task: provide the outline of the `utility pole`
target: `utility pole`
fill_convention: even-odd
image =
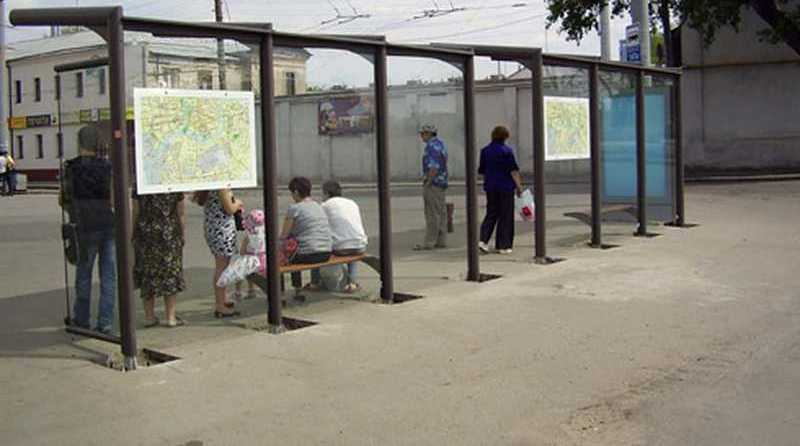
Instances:
[[[639,39],[640,49],[641,65],[646,67],[651,65],[650,50],[650,36],[648,0],[633,0],[633,3],[640,2],[639,12],[637,20],[639,25]]]
[[[609,6],[607,3],[601,10],[600,22],[601,52],[601,59],[608,62],[611,58],[611,37],[610,14]]]
[[[0,0],[0,153],[8,149],[7,138],[7,125],[8,121],[6,118],[6,69],[6,19],[5,4],[4,0]]]
[[[219,87],[222,91],[226,89],[226,74],[224,40],[222,39],[217,39],[218,74],[219,76]],[[222,23],[223,19],[222,0],[215,0],[214,4],[215,20],[218,23]]]

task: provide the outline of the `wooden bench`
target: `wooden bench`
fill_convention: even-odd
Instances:
[[[284,281],[284,274],[292,274],[292,285],[295,291],[295,297],[299,296],[302,285],[300,278],[300,272],[308,270],[312,270],[330,266],[341,265],[359,261],[364,263],[380,274],[380,262],[377,257],[364,254],[359,254],[348,256],[338,256],[334,255],[326,262],[311,264],[294,264],[284,265],[279,268],[279,272],[281,277],[281,290],[285,290]],[[267,293],[267,280],[265,276],[257,273],[253,273],[246,277],[264,292]]]
[[[635,217],[636,215],[636,207],[632,205],[622,204],[614,205],[603,206],[601,209],[601,220],[606,216],[613,213],[625,212]],[[574,218],[590,226],[592,225],[592,220],[591,209],[575,212],[567,212],[563,214],[564,216]]]

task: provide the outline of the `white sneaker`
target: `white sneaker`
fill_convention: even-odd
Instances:
[[[481,252],[485,254],[490,252],[490,249],[487,243],[481,242],[479,242],[478,247]]]
[[[497,251],[500,254],[509,255],[507,254],[512,254],[512,249],[501,249]]]

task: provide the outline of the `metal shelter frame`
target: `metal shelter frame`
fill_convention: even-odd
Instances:
[[[17,26],[85,26],[105,39],[108,45],[108,61],[110,76],[110,109],[112,136],[112,158],[117,259],[120,341],[126,371],[135,369],[137,353],[133,291],[131,234],[132,228],[130,203],[127,199],[130,179],[125,120],[126,108],[126,86],[124,60],[124,31],[147,32],[159,37],[204,38],[228,39],[259,46],[260,70],[262,138],[263,199],[266,215],[277,216],[277,144],[274,109],[274,69],[273,46],[308,47],[345,50],[373,56],[379,201],[381,299],[388,304],[394,301],[391,237],[391,202],[387,112],[387,55],[434,58],[461,66],[464,74],[467,186],[468,190],[467,205],[471,210],[468,219],[469,231],[468,280],[476,281],[480,278],[477,247],[476,176],[474,137],[474,104],[472,95],[474,82],[473,55],[470,50],[438,48],[428,46],[398,45],[375,39],[363,39],[327,36],[311,36],[278,32],[259,24],[234,25],[213,23],[193,23],[125,17],[121,7],[17,9],[11,12],[10,21]],[[268,328],[271,333],[283,332],[279,282],[278,247],[278,219],[272,217],[266,221]],[[117,341],[88,332],[82,334],[113,342]]]
[[[531,71],[532,94],[534,198],[536,204],[534,225],[535,243],[534,261],[539,264],[550,264],[555,260],[547,256],[546,243],[546,218],[545,157],[544,136],[545,132],[544,107],[543,67],[550,66],[585,69],[588,73],[590,107],[591,213],[591,247],[602,248],[601,212],[602,204],[601,194],[602,174],[601,164],[602,144],[600,137],[599,94],[599,70],[605,70],[636,74],[636,107],[637,225],[636,236],[650,235],[647,231],[646,160],[644,93],[644,76],[650,75],[670,78],[674,83],[673,95],[674,113],[672,123],[675,140],[675,168],[673,173],[675,185],[675,212],[670,226],[686,227],[683,189],[684,181],[680,103],[681,69],[650,67],[604,61],[584,57],[543,54],[540,48],[481,45],[459,45],[444,43],[434,43],[430,45],[440,48],[467,49],[474,51],[475,57],[488,57],[495,61],[507,61],[520,63]]]
[[[481,281],[478,246],[477,158],[475,144],[474,56],[485,56],[494,60],[520,62],[532,72],[533,163],[535,201],[535,264],[548,264],[553,262],[546,252],[544,113],[543,66],[548,65],[589,69],[592,200],[592,246],[601,247],[600,220],[600,149],[598,73],[600,69],[637,73],[637,171],[638,235],[646,235],[646,213],[644,115],[644,76],[648,74],[672,77],[674,81],[677,118],[673,122],[676,139],[675,181],[676,187],[676,212],[674,226],[684,226],[682,149],[680,143],[680,71],[597,61],[584,58],[546,55],[539,48],[439,44],[423,45],[400,45],[389,43],[379,36],[361,36],[355,37],[297,34],[278,32],[265,24],[249,23],[232,24],[184,22],[125,17],[121,7],[82,7],[72,8],[17,9],[11,12],[10,19],[15,26],[83,26],[91,29],[108,42],[108,54],[113,176],[119,305],[120,342],[126,370],[135,370],[137,353],[132,273],[131,214],[128,191],[130,175],[126,133],[126,89],[123,36],[125,31],[147,32],[159,37],[231,39],[247,44],[258,45],[260,62],[262,163],[263,175],[263,199],[266,215],[273,216],[266,221],[268,328],[272,334],[284,331],[282,322],[278,257],[277,160],[277,131],[275,125],[273,48],[277,46],[337,49],[373,56],[379,209],[381,299],[388,304],[394,301],[391,237],[391,210],[387,84],[387,56],[434,58],[454,64],[462,69],[464,86],[464,105],[467,229],[467,281]],[[89,333],[79,333],[112,341]]]

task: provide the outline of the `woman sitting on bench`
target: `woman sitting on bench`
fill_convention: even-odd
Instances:
[[[291,237],[297,239],[298,245],[296,253],[289,263],[296,264],[313,264],[326,262],[330,259],[332,251],[332,236],[327,216],[320,204],[310,198],[312,186],[310,180],[304,177],[295,177],[289,182],[289,187],[294,203],[288,207],[281,234],[281,240]],[[297,285],[300,278],[300,272],[292,273],[292,285]]]

